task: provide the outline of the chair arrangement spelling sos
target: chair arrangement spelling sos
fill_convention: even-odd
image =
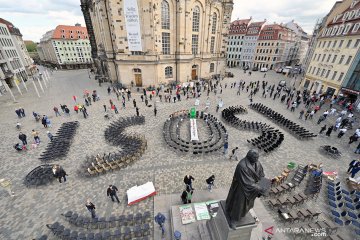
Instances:
[[[341,157],[342,153],[335,147],[328,145],[323,145],[325,146],[320,146],[320,150],[324,153],[331,156],[331,157],[336,158]]]
[[[76,133],[76,131],[79,125],[79,121],[71,121],[73,122],[69,122],[63,123],[54,136],[52,141],[48,144],[44,152],[41,154],[39,159],[46,162],[52,160],[58,160],[67,156],[71,144],[74,137]]]
[[[219,120],[213,115],[202,112],[196,111],[196,119],[205,121],[207,130],[209,134],[207,139],[200,141],[192,141],[183,139],[180,133],[180,129],[183,124],[189,123],[190,115],[188,111],[184,110],[175,113],[170,116],[170,118],[165,121],[163,128],[163,136],[167,144],[172,148],[183,153],[204,154],[212,153],[222,149],[227,137],[227,130]]]
[[[134,117],[122,118],[110,124],[110,125],[105,131],[105,137],[106,141],[115,146],[121,147],[122,151],[100,154],[93,156],[88,156],[80,168],[82,168],[77,172],[82,176],[96,176],[101,173],[105,173],[109,171],[118,170],[124,168],[141,157],[147,147],[147,142],[144,136],[137,134],[128,135],[124,133],[125,128],[136,125],[145,124],[145,116],[135,116]]]
[[[275,129],[264,123],[244,120],[240,120],[239,118],[234,115],[239,114],[246,114],[247,110],[242,106],[233,106],[227,108],[222,111],[222,116],[225,121],[229,124],[236,128],[241,129],[247,129],[261,132],[261,135],[258,137],[253,139],[247,140],[248,142],[267,153],[272,151],[279,147],[284,139],[284,134],[279,131],[280,130]]]
[[[288,119],[281,114],[264,105],[260,103],[254,103],[250,105],[250,108],[254,110],[267,117],[281,126],[285,127],[287,129],[296,136],[302,139],[312,138],[318,136],[313,133],[312,133],[301,126]]]
[[[52,169],[53,165],[48,164],[44,164],[35,168],[27,174],[24,180],[24,185],[28,187],[34,187],[38,186],[45,185],[51,182],[55,179],[53,175]]]
[[[126,240],[134,239],[139,240],[148,240],[151,234],[151,214],[149,211],[142,213],[131,214],[125,215],[95,218],[85,217],[71,211],[69,211],[61,215],[63,215],[66,221],[70,224],[71,228],[67,228],[58,222],[46,225],[56,237],[67,240],[113,240],[117,239]],[[77,230],[74,230],[75,226]]]

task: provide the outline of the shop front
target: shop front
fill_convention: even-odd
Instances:
[[[342,89],[341,87],[340,93],[338,96],[338,103],[343,106],[347,104],[347,103],[351,103],[353,104],[353,108],[354,110],[359,112],[360,110],[360,91],[358,91],[343,87]]]

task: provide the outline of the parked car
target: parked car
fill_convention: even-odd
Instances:
[[[258,67],[254,67],[253,66],[252,71],[258,71],[259,70]]]
[[[292,67],[291,66],[286,66],[283,70],[282,72],[283,74],[287,74],[291,72],[292,71]]]
[[[267,72],[269,70],[265,67],[264,67],[259,70],[262,72]]]
[[[225,77],[229,77],[230,78],[234,77],[234,74],[230,72],[225,72]]]
[[[280,67],[276,69],[276,73],[282,73],[283,72],[283,68]]]

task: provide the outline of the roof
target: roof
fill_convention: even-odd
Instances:
[[[6,25],[10,33],[10,34],[15,35],[17,35],[22,36],[22,35],[19,29],[15,27],[12,23],[2,18],[0,18],[0,23],[2,23]]]
[[[68,39],[68,40],[72,39],[76,40],[77,39],[88,39],[88,35],[86,27],[78,26],[58,25],[55,29],[52,35],[52,39]]]
[[[231,23],[231,25],[238,25],[247,24],[245,25],[249,24],[250,20],[251,22],[251,17],[250,19],[246,19],[236,20]]]
[[[266,22],[264,21],[260,22],[253,22],[247,27],[260,27]]]
[[[232,22],[230,26],[229,34],[232,35],[245,34],[247,30],[247,27],[250,21],[251,21],[251,17],[250,19],[237,20]]]

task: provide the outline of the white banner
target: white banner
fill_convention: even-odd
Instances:
[[[140,28],[140,20],[138,10],[137,0],[125,0],[124,3],[124,10],[126,26],[128,46],[130,51],[142,51],[141,35]]]
[[[190,119],[190,125],[191,137],[191,141],[199,141],[197,127],[196,119]]]

